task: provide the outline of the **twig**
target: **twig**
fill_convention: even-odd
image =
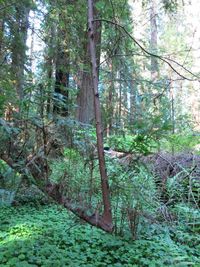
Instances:
[[[187,72],[198,79],[199,81],[200,77],[190,71],[183,66],[179,63],[174,60],[165,57],[159,56],[161,55],[154,54],[145,49],[128,31],[125,27],[115,22],[105,19],[94,19],[93,22],[97,21],[104,22],[114,25],[123,30],[129,38],[131,38],[134,42],[143,52],[152,57],[155,57],[161,60],[167,64],[177,75],[181,77],[185,80],[192,81],[194,81],[194,79],[191,79],[178,72],[172,65],[169,61],[170,61],[176,64],[182,68]]]

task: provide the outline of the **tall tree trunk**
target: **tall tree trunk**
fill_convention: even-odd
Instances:
[[[130,82],[130,111],[129,120],[131,128],[134,128],[134,125],[137,120],[137,103],[136,99],[137,91],[137,84],[135,80],[136,78],[136,73],[132,73],[134,74],[132,75],[133,81]]]
[[[49,63],[48,66],[47,79],[48,77],[48,87],[47,96],[47,100],[46,113],[48,117],[51,111],[51,107],[52,91],[52,86],[53,70],[53,60],[50,56],[50,58],[48,58],[47,62]]]
[[[157,0],[151,0],[150,13],[150,27],[151,33],[150,44],[151,52],[155,54],[157,54],[157,48],[158,44],[157,35],[158,34],[157,27]],[[158,61],[156,57],[151,56],[151,76],[152,80],[156,80],[158,76]]]
[[[93,19],[94,21],[93,6],[93,0],[88,0],[88,27],[89,25],[88,33],[90,48],[90,52],[92,67],[92,74],[94,101],[94,105],[96,125],[97,143],[98,155],[99,163],[99,167],[101,178],[102,195],[103,199],[104,211],[102,217],[102,221],[105,225],[107,229],[107,231],[111,231],[113,230],[112,219],[112,213],[110,199],[109,187],[107,174],[106,170],[104,153],[103,142],[103,135],[101,117],[100,103],[99,99],[98,86],[98,72],[97,67],[96,50],[94,36],[94,24]]]
[[[119,89],[118,96],[118,102],[119,100],[118,105],[118,126],[121,130],[122,124],[122,89],[121,76],[121,72],[119,72],[119,81],[118,85]]]
[[[30,62],[31,68],[32,82],[34,85],[35,81],[34,76],[36,68],[35,69],[36,65],[36,62],[34,54],[35,40],[35,13],[32,18],[32,23],[31,28],[32,26],[31,32],[31,36],[28,38],[31,38],[30,51]]]
[[[55,65],[56,57],[55,53],[52,51],[55,51],[56,41],[55,42],[56,31],[56,27],[55,23],[51,21],[50,28],[50,35],[48,35],[47,40],[47,55],[45,65],[45,69],[47,72],[47,78],[48,82],[47,89],[47,93],[46,97],[47,97],[46,114],[48,117],[51,113],[52,111],[52,97],[54,89],[54,83],[55,85],[54,77],[53,77]]]
[[[3,54],[3,45],[4,31],[4,19],[2,18],[0,18],[0,64],[2,64]]]
[[[110,67],[110,84],[108,93],[107,106],[107,121],[106,132],[107,136],[110,136],[112,132],[113,116],[113,101],[114,85],[114,72],[113,65],[113,61],[111,58]]]
[[[69,68],[70,62],[68,48],[67,43],[68,45],[67,38],[67,32],[61,28],[58,28],[57,55],[56,61],[55,84],[55,94],[54,100],[55,98],[53,110],[54,112],[63,116],[68,116],[69,111],[68,108],[68,101],[69,93],[68,89],[69,85]],[[61,15],[59,15],[59,20],[62,20]]]
[[[78,109],[77,110],[77,118],[80,122],[89,124],[93,122],[94,118],[94,105],[93,107],[94,98],[93,89],[92,72],[90,64],[90,49],[89,42],[87,42],[86,49],[86,53],[84,61],[84,65],[81,76],[81,80],[78,97],[77,98]],[[98,67],[100,62],[100,58],[101,34],[101,22],[94,22],[93,26],[94,30],[93,35],[94,33],[94,40],[96,47],[96,55],[97,65]],[[98,13],[95,7],[94,10],[94,15],[95,17]],[[98,0],[94,0],[94,3],[98,2]],[[97,73],[99,76],[99,72],[97,68]]]
[[[11,27],[11,31],[13,35],[12,49],[12,71],[14,84],[16,89],[17,95],[19,98],[19,100],[22,100],[24,96],[24,71],[26,60],[26,46],[28,27],[28,21],[29,17],[30,7],[19,7],[21,8],[16,7],[16,20],[12,26]]]
[[[69,94],[68,90],[69,84],[69,69],[66,68],[68,68],[69,64],[69,54],[65,52],[62,49],[62,51],[58,53],[58,56],[56,64],[56,71],[55,76],[56,74],[55,89],[55,94],[56,92],[54,106],[53,110],[54,112],[63,116],[68,116],[68,111],[69,113],[68,106],[68,100]]]

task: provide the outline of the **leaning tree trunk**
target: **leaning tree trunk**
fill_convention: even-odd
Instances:
[[[10,136],[6,135],[7,137],[4,142],[0,148],[0,158],[4,161],[13,169],[24,176],[30,176],[34,179],[31,179],[42,191],[52,197],[56,202],[61,204],[65,207],[70,210],[80,218],[84,220],[90,224],[99,228],[107,232],[112,232],[112,221],[111,212],[108,195],[104,197],[105,208],[103,216],[100,216],[97,211],[93,215],[88,214],[88,207],[80,206],[80,202],[77,206],[77,202],[72,199],[66,198],[63,194],[62,188],[62,184],[56,184],[48,180],[48,172],[49,168],[47,159],[48,155],[54,150],[56,139],[51,138],[47,142],[43,142],[42,146],[35,150],[35,148],[31,149],[26,149],[26,144],[22,142],[20,132],[16,133],[13,129],[13,125],[1,119],[0,122],[0,126],[1,130],[7,134],[8,129],[11,134]],[[44,133],[46,137],[50,134],[47,129],[39,129],[46,132]],[[107,184],[107,180],[103,180],[105,181],[103,185],[105,187]],[[108,187],[104,191],[104,196],[108,191]]]
[[[90,48],[90,52],[92,68],[93,94],[94,92],[94,107],[96,124],[97,144],[99,164],[101,179],[102,195],[103,199],[104,211],[102,217],[100,216],[96,219],[102,222],[102,226],[108,231],[112,231],[113,227],[112,222],[112,215],[109,190],[108,179],[106,170],[104,153],[103,142],[103,135],[101,117],[100,103],[99,99],[98,86],[98,74],[97,67],[96,50],[94,38],[94,23],[93,4],[93,0],[88,0],[88,33]]]

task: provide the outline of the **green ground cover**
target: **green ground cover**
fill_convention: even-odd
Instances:
[[[17,207],[2,207],[0,211],[0,266],[4,267],[8,266],[12,267],[45,266],[53,267],[70,266],[85,266],[90,267],[99,266],[151,266],[181,266],[200,266],[200,239],[196,231],[188,230],[184,227],[175,228],[168,226],[149,226],[150,235],[146,234],[148,229],[144,229],[144,233],[138,240],[134,241],[127,237],[118,237],[107,234],[78,220],[69,212],[56,205],[36,206],[25,205]]]

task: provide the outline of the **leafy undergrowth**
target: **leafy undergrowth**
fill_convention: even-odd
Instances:
[[[13,207],[1,208],[0,217],[0,266],[17,266],[15,267],[42,266],[56,267],[63,266],[92,266],[156,266],[200,266],[200,250],[199,237],[193,233],[185,232],[180,229],[176,231],[163,230],[161,226],[159,231],[157,227],[152,230],[151,235],[147,235],[135,241],[110,235],[75,219],[73,215],[59,206],[53,205],[34,207],[25,205],[17,208]]]

